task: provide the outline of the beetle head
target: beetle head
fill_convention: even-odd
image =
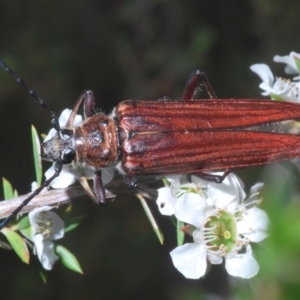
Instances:
[[[56,133],[53,137],[43,142],[41,146],[41,156],[43,160],[51,161],[53,162],[62,161],[63,164],[69,164],[74,161],[76,156],[75,152],[74,143],[74,134],[73,130],[67,129],[61,129],[60,134]]]

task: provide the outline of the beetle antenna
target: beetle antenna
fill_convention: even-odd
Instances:
[[[47,112],[50,115],[52,127],[58,132],[58,136],[60,136],[60,131],[61,131],[58,119],[54,111],[51,110],[46,104],[44,100],[39,97],[37,93],[26,84],[16,73],[12,70],[0,59],[0,67],[2,68],[10,75],[14,78],[16,82],[24,88]]]
[[[46,187],[57,177],[58,177],[61,172],[63,164],[62,161],[57,161],[54,166],[54,169],[55,173],[47,180],[43,182],[41,186],[34,191],[31,195],[22,202],[20,206],[15,209],[9,216],[0,223],[0,230],[16,216],[23,208],[25,206],[37,195]]]

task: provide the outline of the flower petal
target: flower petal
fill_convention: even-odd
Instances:
[[[165,176],[165,177],[168,181],[170,184],[170,188],[172,192],[173,195],[175,196],[177,192],[181,185],[181,183],[182,175],[167,175],[169,176]]]
[[[71,109],[66,109],[64,110],[63,110],[59,117],[59,122],[60,126],[66,126],[66,124],[72,111]]]
[[[56,240],[62,238],[64,235],[64,221],[55,213],[51,211],[48,211],[47,214],[51,220],[51,224],[49,224],[48,229],[50,232],[49,239],[54,240]]]
[[[48,141],[49,140],[53,137],[54,137],[57,132],[54,128],[51,128],[48,134],[44,140],[44,142]]]
[[[42,231],[47,231],[47,238],[51,240],[55,240],[63,237],[64,235],[64,221],[55,213],[49,210],[53,209],[54,208],[50,206],[44,206],[35,209],[28,214],[29,221],[32,226],[33,230],[32,231],[33,237],[37,232],[41,232],[40,228],[42,225]]]
[[[243,213],[243,219],[237,223],[238,233],[245,236],[252,242],[259,242],[261,241],[269,235],[266,232],[268,225],[268,217],[265,211],[262,210],[256,207],[254,207],[249,209]]]
[[[44,207],[40,207],[36,208],[30,212],[29,212],[28,216],[30,224],[34,227],[38,227],[39,226],[38,222],[37,224],[38,216],[41,212],[46,211],[53,209],[53,207],[49,206],[42,206]]]
[[[63,110],[58,120],[61,127],[67,126],[66,125],[66,124],[72,111],[73,110],[68,109],[64,109],[66,110]],[[44,138],[44,142],[52,138],[57,132],[53,127],[49,132],[45,139]],[[81,124],[82,122],[82,116],[76,114],[74,121],[74,125],[77,126]]]
[[[272,86],[274,82],[274,76],[270,68],[265,64],[255,64],[250,66],[250,69],[258,75],[264,83],[268,86]]]
[[[66,124],[72,112],[72,110],[70,109],[66,109],[64,110],[63,110],[59,118],[59,123],[61,127],[67,126],[66,125]],[[74,121],[74,126],[77,126],[81,124],[82,122],[82,116],[77,114],[76,115]]]
[[[250,189],[250,195],[254,194],[258,192],[260,191],[258,190],[261,190],[264,185],[264,183],[258,182],[257,183],[253,185]]]
[[[33,192],[39,187],[36,181],[35,181],[31,183],[31,192]]]
[[[83,168],[77,165],[74,165],[70,164],[65,166],[67,167],[63,169],[74,177],[74,182],[75,180],[76,179],[82,177],[91,178],[95,177],[94,176],[95,171],[91,168]]]
[[[198,279],[204,275],[206,271],[207,265],[206,255],[207,253],[205,246],[202,244],[191,243],[187,243],[174,249],[170,254],[174,265],[186,278],[194,279]]]
[[[230,211],[234,211],[241,201],[245,199],[246,195],[243,189],[243,184],[239,177],[232,173],[230,173],[224,180],[221,184],[213,182],[208,183],[207,192],[209,196],[213,201],[216,208],[222,208],[226,207]],[[216,173],[216,175],[222,174],[224,173]]]
[[[216,255],[212,253],[208,252],[208,253],[207,257],[211,264],[221,264],[223,261],[223,257],[222,257],[218,255]]]
[[[112,165],[110,166],[109,166],[105,168],[101,169],[102,181],[104,185],[110,182],[113,178],[115,174],[115,167],[116,166]]]
[[[252,255],[252,251],[250,245],[248,245],[247,244],[246,253],[242,254],[237,254],[229,257],[225,257],[225,267],[228,273],[232,276],[240,277],[245,279],[250,278],[254,276],[258,273],[259,269],[259,266],[257,262],[253,257]]]
[[[54,248],[54,244],[52,241],[48,240],[44,240],[44,239],[41,234],[37,234],[36,236],[35,234],[33,241],[35,246],[35,250],[40,261],[43,266],[46,270],[51,270],[53,266],[54,263],[58,260],[58,256],[55,253]]]
[[[288,74],[297,74],[299,73],[297,67],[295,60],[296,59],[300,60],[300,54],[299,54],[295,52],[292,52],[288,55],[284,56],[280,56],[278,55],[274,56],[274,60],[275,62],[284,63],[286,64],[285,71]]]
[[[177,219],[184,222],[196,226],[194,227],[198,227],[202,226],[205,218],[204,210],[205,206],[205,202],[203,198],[197,194],[193,193],[184,193],[183,195],[178,198],[174,206],[175,208],[175,214]]]
[[[51,182],[50,186],[54,188],[65,188],[69,186],[74,183],[76,179],[75,180],[74,174],[71,173],[68,166],[64,164],[61,172],[60,175]],[[52,176],[54,175],[54,166],[52,166],[45,172],[45,176],[47,180],[48,179]]]
[[[83,121],[83,119],[81,115],[76,114],[74,121],[74,124],[72,125],[76,126],[80,125]]]
[[[195,229],[193,232],[193,238],[194,242],[200,244],[205,242],[204,239],[202,228],[201,226],[201,230],[199,227],[199,229]]]
[[[156,201],[156,203],[161,214],[170,216],[175,214],[174,203],[175,205],[176,199],[173,195],[170,188],[168,187],[164,187],[159,189],[158,190],[158,197]]]

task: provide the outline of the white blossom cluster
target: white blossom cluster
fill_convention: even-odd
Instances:
[[[175,267],[187,278],[197,279],[205,275],[208,263],[215,264],[221,264],[224,258],[227,272],[231,275],[245,278],[249,278],[257,274],[259,266],[253,256],[250,243],[262,241],[267,235],[268,218],[265,212],[257,207],[260,202],[259,190],[264,184],[258,183],[251,188],[250,195],[247,199],[242,182],[236,175],[230,173],[221,184],[205,181],[195,176],[191,176],[191,182],[187,182],[186,176],[175,176],[167,177],[170,186],[159,189],[159,195],[157,203],[160,212],[165,215],[175,215],[177,219],[188,225],[182,229],[192,235],[193,243],[189,243],[179,246],[170,253]]]

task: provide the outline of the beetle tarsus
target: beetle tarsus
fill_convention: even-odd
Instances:
[[[123,177],[125,178],[124,179],[127,184],[132,188],[138,188],[139,186],[138,181],[133,177],[127,175]]]
[[[198,173],[194,173],[192,174],[201,178],[209,181],[213,181],[219,184],[223,182],[225,179],[232,171],[231,169],[226,169],[223,175],[218,175],[202,172]]]

